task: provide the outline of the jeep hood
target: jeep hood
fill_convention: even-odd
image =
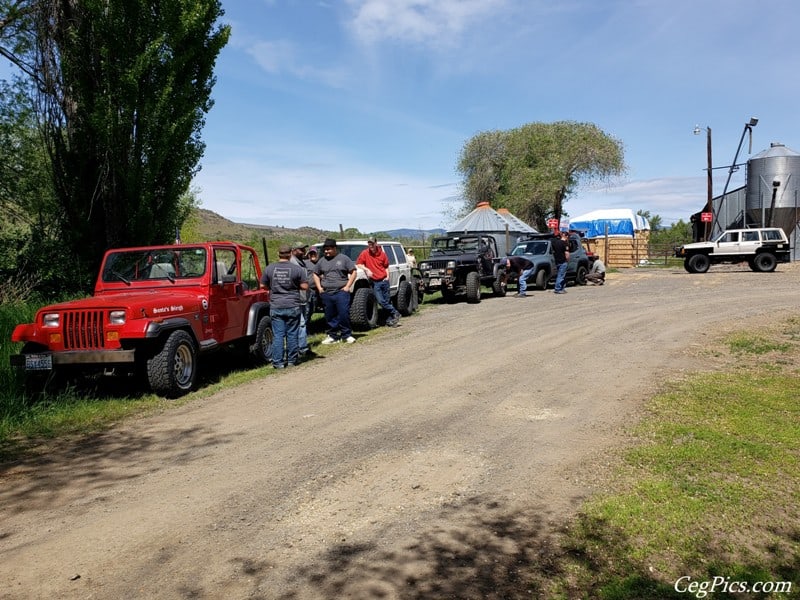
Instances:
[[[161,315],[166,316],[173,313],[182,313],[200,310],[201,303],[203,298],[194,291],[184,291],[171,289],[167,292],[164,288],[157,290],[134,290],[123,292],[107,293],[48,306],[39,310],[49,312],[76,310],[127,309],[135,312],[141,316],[152,317]]]

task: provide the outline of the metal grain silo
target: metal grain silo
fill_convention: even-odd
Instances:
[[[772,143],[770,148],[749,158],[747,169],[746,200],[747,224],[751,226],[772,226],[781,227],[791,238],[800,217],[800,154],[779,143]]]

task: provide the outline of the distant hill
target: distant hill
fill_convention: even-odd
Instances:
[[[198,219],[197,228],[200,239],[207,240],[231,240],[245,243],[265,237],[271,240],[277,239],[289,242],[296,239],[305,241],[312,240],[321,240],[329,236],[340,237],[338,232],[327,231],[311,227],[291,228],[234,222],[210,210],[201,208],[197,212]],[[401,239],[426,241],[432,236],[445,233],[444,229],[423,230],[407,228],[382,231],[394,239]],[[359,237],[367,237],[371,232],[362,233]]]
[[[276,226],[267,226],[255,224],[236,223],[212,211],[200,208],[197,212],[198,218],[198,233],[200,238],[206,240],[227,240],[245,242],[263,237],[290,241],[296,238],[301,240],[312,239],[322,239],[331,233],[311,227],[305,227],[293,229]]]
[[[443,235],[447,230],[440,228],[426,230],[406,228],[402,228],[398,229],[389,230],[385,232],[392,238],[417,240],[421,241],[426,240],[433,236]]]

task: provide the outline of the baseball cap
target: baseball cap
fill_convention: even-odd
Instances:
[[[336,247],[337,243],[335,239],[331,238],[326,238],[323,244],[323,247]]]
[[[290,254],[291,252],[291,248],[289,245],[283,244],[279,246],[278,251],[279,254]]]
[[[291,245],[291,250],[300,249],[304,249],[308,247],[308,244],[304,243],[300,241],[296,241]]]
[[[368,243],[377,243],[377,240],[375,236],[369,236],[367,240]]]

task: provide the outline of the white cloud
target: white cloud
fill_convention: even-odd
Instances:
[[[302,80],[322,84],[328,87],[339,88],[345,88],[349,83],[349,79],[346,69],[338,66],[323,68],[309,65],[299,54],[297,46],[291,42],[283,40],[263,40],[249,43],[245,50],[264,71],[274,76],[287,75]]]
[[[506,0],[349,0],[350,5],[354,8],[354,16],[350,25],[356,37],[367,44],[388,40],[435,46],[448,45],[448,40],[459,38],[469,26],[480,21],[483,17],[497,12],[506,4]]]

